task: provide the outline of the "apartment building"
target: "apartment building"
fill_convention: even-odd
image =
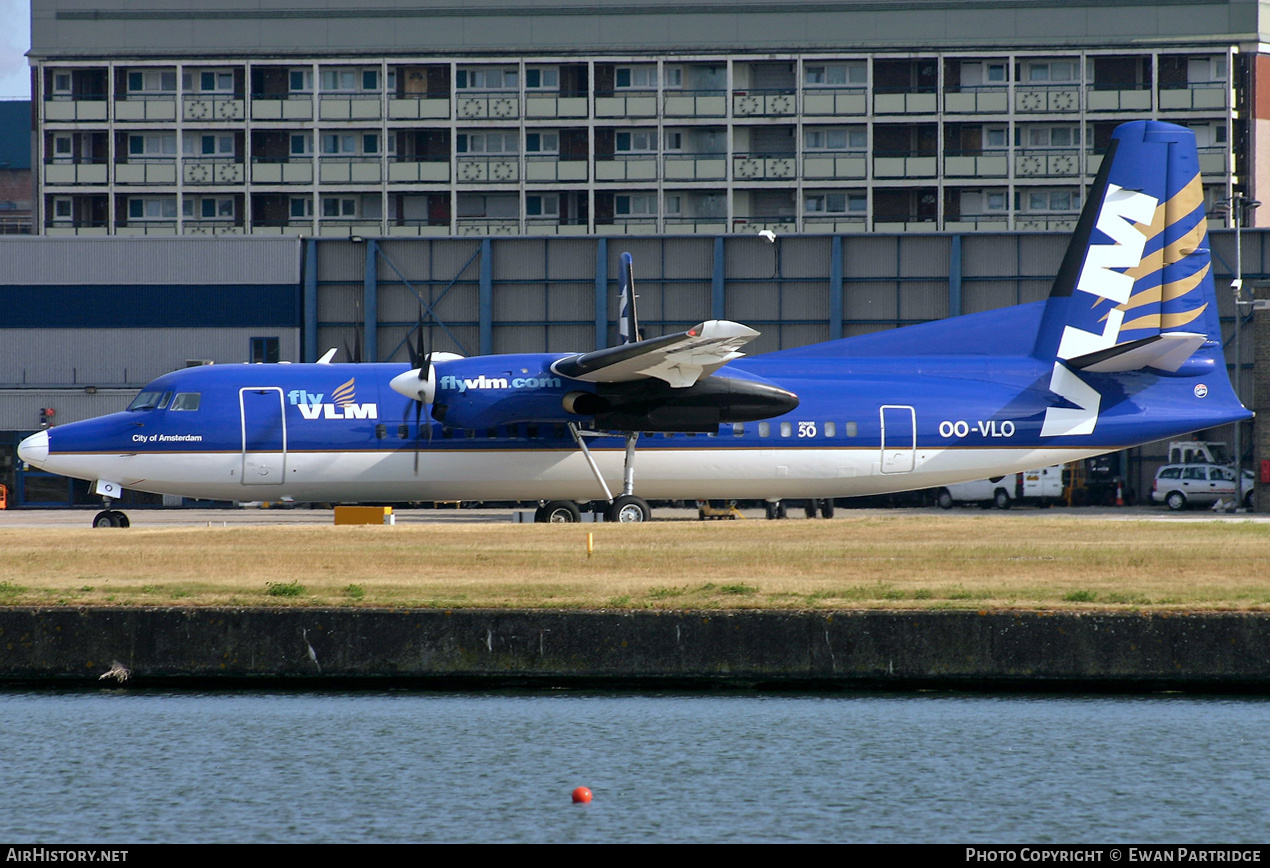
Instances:
[[[716,2],[615,7],[503,2],[460,8],[422,0],[382,9],[345,4],[306,10],[267,0],[249,9],[137,7],[120,1],[87,11],[68,0],[34,0],[32,61],[37,112],[37,232],[49,235],[269,234],[363,236],[805,233],[1070,230],[1116,124],[1156,117],[1194,128],[1210,205],[1238,191],[1255,194],[1258,104],[1270,102],[1255,86],[1261,59],[1258,4],[1210,1],[1198,23],[1194,7],[1111,0],[1099,24],[1089,24],[1091,7],[1063,3],[1029,15],[1036,4],[961,0],[891,4],[814,1],[789,5],[786,13]]]

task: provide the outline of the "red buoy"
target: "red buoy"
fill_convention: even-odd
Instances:
[[[592,799],[592,794],[589,788],[583,786],[579,786],[572,791],[572,801],[575,803],[589,803]]]

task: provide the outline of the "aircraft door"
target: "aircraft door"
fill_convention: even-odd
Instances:
[[[240,388],[240,401],[243,443],[241,481],[245,485],[281,485],[285,479],[286,461],[286,430],[284,396],[279,387]]]
[[[912,406],[884,405],[880,407],[881,435],[881,472],[885,474],[906,473],[914,470],[915,463],[916,441],[915,411]]]

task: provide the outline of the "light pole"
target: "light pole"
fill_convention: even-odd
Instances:
[[[1231,284],[1234,298],[1235,325],[1234,332],[1234,389],[1236,397],[1240,398],[1241,368],[1242,359],[1240,341],[1243,320],[1242,307],[1253,305],[1253,301],[1243,299],[1242,259],[1242,228],[1249,213],[1261,205],[1260,201],[1246,197],[1241,193],[1236,193],[1229,198],[1217,203],[1225,206],[1228,216],[1234,220],[1236,237],[1235,274]],[[1235,503],[1231,511],[1241,508],[1244,501],[1242,466],[1242,422],[1236,422],[1234,428],[1234,449],[1236,484],[1235,489]]]

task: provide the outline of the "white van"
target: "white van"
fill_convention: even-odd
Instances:
[[[936,501],[941,508],[948,509],[959,503],[976,503],[984,505],[994,505],[1000,509],[1007,509],[1016,502],[1030,502],[1045,506],[1062,498],[1063,491],[1062,464],[1054,466],[1020,472],[1002,477],[954,484],[938,489],[936,493]]]

